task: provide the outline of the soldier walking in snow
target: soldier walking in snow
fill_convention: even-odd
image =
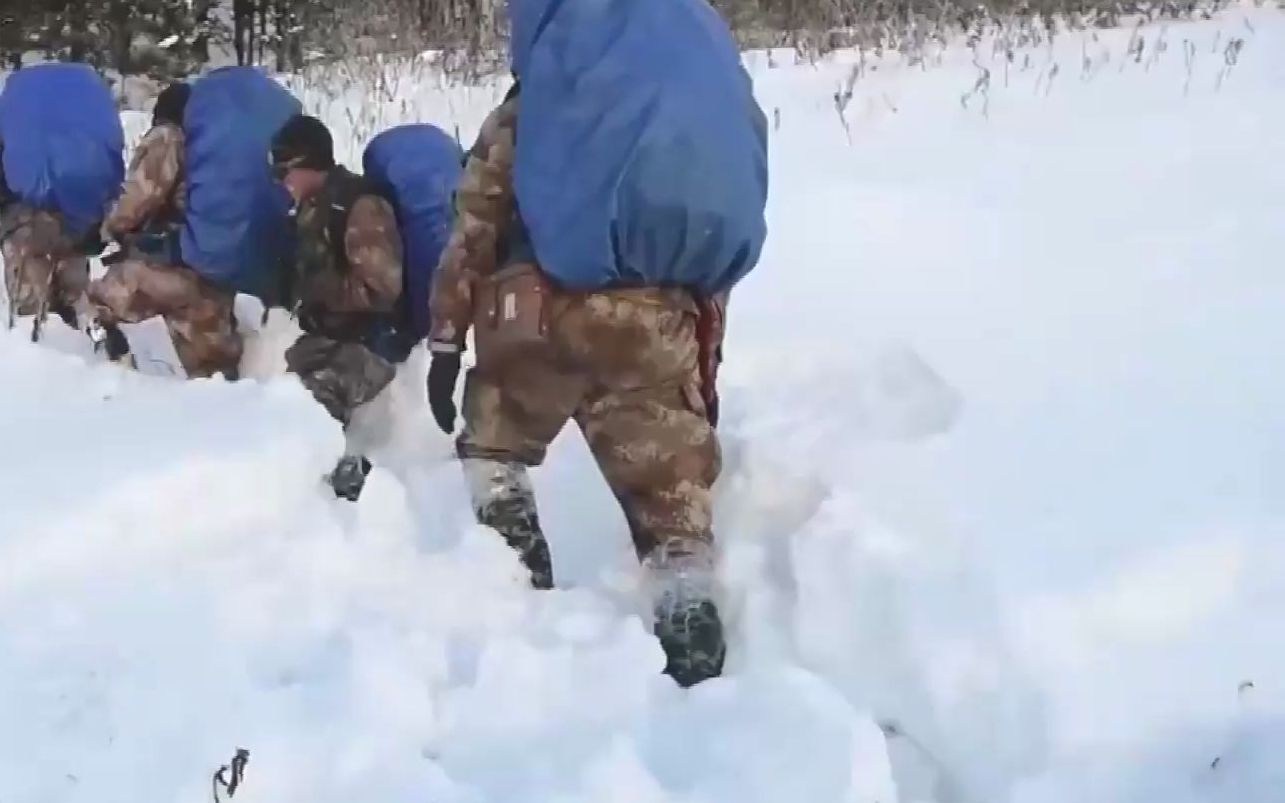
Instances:
[[[364,154],[367,176],[358,176],[335,162],[332,137],[326,126],[314,117],[299,115],[287,122],[274,137],[271,158],[274,172],[296,202],[297,247],[294,263],[286,272],[286,302],[294,311],[304,334],[286,352],[287,365],[337,421],[347,429],[357,408],[373,400],[393,380],[397,367],[427,332],[429,277],[440,256],[449,226],[449,198],[460,169],[460,148],[443,132],[429,125],[397,127],[377,137]],[[345,454],[329,478],[337,496],[356,501],[372,464],[363,454]]]
[[[456,443],[479,521],[496,529],[520,555],[538,589],[553,586],[553,571],[526,467],[542,463],[548,446],[569,419],[575,419],[624,512],[654,591],[655,630],[668,658],[667,672],[685,687],[721,673],[725,652],[723,627],[715,602],[711,488],[721,470],[713,376],[720,350],[727,290],[756,263],[764,232],[766,129],[727,31],[700,0],[671,0],[611,6],[607,11],[575,4],[550,7],[547,1],[514,6],[514,68],[521,84],[484,123],[457,192],[457,220],[434,283],[428,391],[435,419],[450,434],[456,415],[453,398],[467,331],[474,329],[478,360],[465,382],[462,431]],[[689,89],[667,84],[655,66],[686,52],[693,63],[665,74],[711,76],[702,96],[667,105],[653,99]],[[721,45],[668,46],[664,56],[643,46],[630,50],[619,41],[658,42],[712,34]],[[664,108],[670,113],[653,118],[634,112]]]
[[[286,303],[294,310],[304,334],[285,352],[287,366],[336,420],[347,428],[356,409],[374,399],[393,379],[396,372],[394,361],[405,357],[396,344],[395,314],[403,288],[403,248],[393,208],[366,180],[334,162],[332,135],[322,122],[311,116],[295,115],[277,133],[272,141],[271,159],[274,176],[287,188],[296,205],[297,244],[294,263],[288,270]],[[338,496],[357,500],[371,466],[363,455],[344,455],[329,479]]]
[[[392,207],[366,179],[335,163],[333,137],[320,119],[299,114],[288,121],[272,139],[272,175],[285,186],[296,204],[297,254],[287,272],[285,302],[296,314],[303,333],[285,353],[285,363],[332,417],[347,429],[357,408],[378,396],[398,372],[393,362],[406,354],[397,355],[395,313],[402,294],[402,242]],[[329,478],[336,495],[356,502],[372,465],[364,455],[344,455]]]
[[[122,173],[123,134],[108,87],[85,65],[42,65],[21,71],[10,78],[0,99],[0,160],[4,168],[0,181],[0,231],[11,326],[16,316],[36,315],[33,338],[37,337],[47,313],[52,312],[73,327],[90,331],[93,315],[86,293],[89,282],[88,255],[102,251],[97,229],[108,204],[118,191]]]
[[[180,234],[186,202],[186,140],[182,120],[191,91],[189,84],[173,83],[159,94],[153,112],[153,125],[134,150],[123,192],[102,225],[102,240],[118,240],[125,246],[124,259],[110,267],[106,275],[94,283],[90,294],[99,310],[99,318],[111,332],[119,322],[136,323],[156,315],[164,316],[179,359],[189,376],[211,376],[220,372],[230,379],[237,378],[242,344],[235,330],[233,314],[234,293],[207,280],[181,263]],[[119,357],[120,340],[116,338],[110,356]]]
[[[125,256],[90,286],[89,295],[104,326],[139,322],[158,315],[164,319],[180,361],[188,376],[238,378],[243,345],[235,324],[234,303],[237,291],[268,298],[286,238],[288,204],[272,183],[263,153],[274,129],[299,106],[284,88],[253,68],[224,68],[207,74],[192,85],[173,84],[158,97],[153,126],[136,150],[122,195],[103,225],[103,236],[125,240]]]

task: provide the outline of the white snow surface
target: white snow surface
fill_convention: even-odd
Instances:
[[[1020,49],[1009,66],[985,44],[975,57],[991,71],[988,97],[961,100],[979,81],[973,53],[956,47],[913,67],[887,58],[856,80],[843,127],[834,100],[854,65],[852,53],[802,65],[788,52],[747,56],[772,131],[771,239],[761,265],[733,296],[716,526],[731,647],[727,676],[683,692],[662,675],[623,521],[574,427],[561,437],[535,478],[561,590],[534,593],[496,534],[472,525],[462,480],[424,406],[422,351],[365,418],[378,465],[359,504],[335,501],[320,479],[343,450],[343,434],[280,364],[292,328],[278,316],[251,340],[246,381],[233,384],[133,374],[95,360],[80,336],[57,324],[44,344],[29,344],[24,325],[0,334],[0,441],[6,445],[0,496],[0,799],[6,803],[196,803],[211,799],[211,775],[241,747],[251,756],[236,803],[744,803],[1279,803],[1285,794],[1285,379],[1285,315],[1284,16],[1240,9],[1211,22],[1059,36],[1056,44]],[[370,128],[418,118],[471,134],[503,87],[467,89],[418,78],[364,97],[303,87],[308,105],[335,125],[350,161]],[[1223,53],[1232,37],[1246,42],[1231,70]],[[1142,59],[1125,59],[1133,35],[1145,40]]]

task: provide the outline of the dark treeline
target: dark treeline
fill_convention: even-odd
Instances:
[[[84,61],[103,70],[161,78],[189,74],[212,60],[267,66],[282,71],[297,70],[311,62],[382,53],[406,53],[430,48],[480,54],[504,45],[503,0],[0,0],[0,59],[6,67],[18,67],[24,59]],[[909,30],[968,30],[980,24],[1015,20],[1044,25],[1113,25],[1123,16],[1136,14],[1151,18],[1181,18],[1213,12],[1221,0],[1159,0],[1144,2],[1112,0],[799,0],[713,0],[746,45],[806,46],[822,50],[854,43],[892,45]]]

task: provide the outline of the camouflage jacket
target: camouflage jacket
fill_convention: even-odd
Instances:
[[[496,271],[505,235],[515,216],[516,204],[512,178],[518,105],[518,97],[513,97],[495,109],[485,121],[476,142],[470,151],[455,196],[455,220],[452,232],[435,275],[430,305],[431,317],[430,341],[437,350],[462,349],[472,318],[474,282]]]
[[[139,143],[134,152],[122,193],[103,224],[103,234],[117,238],[149,228],[182,220],[185,206],[185,135],[180,127],[169,124],[161,124],[152,128]]]
[[[380,317],[395,322],[403,291],[403,262],[402,243],[393,208],[387,200],[371,192],[363,180],[343,168],[334,169],[319,195],[301,205],[296,216],[299,236],[291,299],[305,328],[340,339],[350,339]],[[342,225],[343,243],[334,242]],[[336,221],[334,215],[346,215],[346,221]]]

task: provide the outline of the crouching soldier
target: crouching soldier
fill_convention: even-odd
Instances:
[[[0,192],[0,232],[11,327],[17,316],[36,316],[31,337],[38,340],[46,315],[52,311],[70,326],[90,332],[96,329],[86,291],[89,284],[88,256],[102,252],[97,226],[121,186],[123,134],[109,89],[91,69],[82,65],[41,65],[19,71],[10,77],[0,98],[0,163],[3,167]]]
[[[185,82],[169,85],[158,97],[153,112],[153,126],[135,148],[121,196],[102,225],[102,240],[120,242],[124,249],[104,277],[94,283],[90,292],[102,322],[111,333],[119,323],[137,323],[158,315],[164,318],[179,360],[189,377],[209,377],[220,373],[229,379],[237,379],[242,346],[234,327],[233,308],[235,293],[209,281],[182,263],[179,239],[185,203],[186,147],[183,118],[191,90]],[[117,358],[122,339],[114,338],[109,345],[110,356]]]
[[[296,315],[303,334],[285,353],[288,370],[296,374],[321,405],[347,430],[357,408],[375,399],[395,377],[397,363],[404,360],[412,347],[399,323],[404,283],[403,244],[394,208],[372,183],[335,163],[331,133],[322,122],[311,116],[298,115],[289,120],[273,137],[270,158],[275,177],[285,186],[296,204],[296,236],[294,265],[287,269],[285,299]],[[337,496],[356,501],[372,466],[364,454],[344,454],[329,479]]]
[[[173,84],[158,97],[152,127],[136,149],[123,193],[103,225],[103,237],[123,241],[123,254],[88,291],[104,326],[140,322],[158,315],[165,321],[177,355],[188,377],[238,378],[243,347],[233,310],[237,291],[266,297],[288,238],[288,203],[281,197],[262,156],[276,127],[298,110],[298,102],[267,76],[252,68],[225,68],[208,73],[192,85]]]
[[[182,123],[191,87],[185,83],[177,82],[166,87],[156,99],[151,127],[134,149],[122,192],[101,227],[100,238],[104,243],[119,242],[125,249],[104,261],[120,262],[131,256],[166,264],[177,264],[179,260],[179,237],[185,201],[185,139]],[[108,356],[115,361],[128,357],[129,344],[115,324],[121,321],[142,320],[137,314],[115,315],[105,309],[100,322],[104,324],[104,339]],[[174,337],[177,350],[179,344],[190,347],[195,337]],[[189,355],[185,363],[198,373],[197,359]],[[94,293],[101,304],[105,298],[101,284]],[[124,279],[123,270],[110,273],[114,281]],[[144,293],[129,293],[129,299],[137,301],[145,297]]]

